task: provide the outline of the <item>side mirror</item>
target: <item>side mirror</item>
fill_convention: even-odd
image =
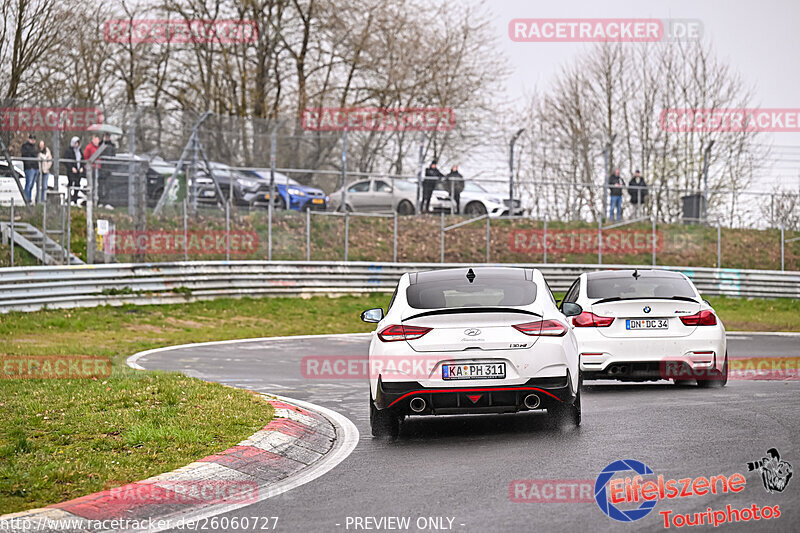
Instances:
[[[377,323],[381,321],[384,317],[384,313],[382,308],[375,308],[363,311],[360,316],[362,321],[372,323]]]
[[[570,317],[580,315],[583,311],[582,307],[578,304],[573,302],[563,302],[561,306],[561,311],[565,316]]]

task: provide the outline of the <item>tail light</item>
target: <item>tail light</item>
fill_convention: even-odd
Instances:
[[[717,319],[714,313],[709,310],[703,310],[693,315],[683,316],[679,316],[684,325],[691,326],[712,326],[717,324]]]
[[[403,325],[390,325],[378,333],[379,339],[384,342],[389,342],[405,340],[412,340],[419,339],[433,329],[431,328]]]
[[[514,325],[513,327],[519,331],[529,336],[562,336],[566,334],[567,330],[566,326],[562,323],[556,320],[543,320]]]
[[[575,327],[608,327],[613,323],[614,319],[613,317],[605,317],[596,315],[591,312],[585,311],[573,317],[572,322]]]

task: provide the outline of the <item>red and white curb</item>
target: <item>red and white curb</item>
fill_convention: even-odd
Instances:
[[[313,480],[334,468],[352,452],[359,440],[359,431],[349,419],[327,408],[299,400],[272,395],[261,394],[274,407],[274,418],[269,424],[232,448],[196,461],[176,470],[143,480],[46,507],[0,516],[0,531],[143,531],[156,532],[183,526],[246,506],[276,496]],[[169,347],[140,353],[130,357],[128,365],[142,369],[135,361],[148,353],[176,348]],[[239,341],[252,342],[253,338]]]

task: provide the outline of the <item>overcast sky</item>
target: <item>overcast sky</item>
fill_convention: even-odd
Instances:
[[[755,88],[755,106],[775,108],[800,108],[800,2],[796,0],[675,0],[671,1],[625,0],[569,0],[547,1],[515,0],[493,0],[485,4],[492,15],[498,46],[502,48],[510,62],[512,73],[507,82],[505,99],[522,101],[525,94],[536,88],[547,91],[551,82],[562,66],[581,54],[591,44],[571,43],[514,43],[508,36],[508,21],[517,18],[693,18],[702,21],[705,37],[710,40],[717,56],[741,74],[745,82]],[[775,146],[773,151],[774,167],[763,172],[767,176],[757,189],[765,188],[779,179],[782,183],[797,186],[800,182],[800,133],[765,134]],[[480,0],[465,0],[476,3]]]

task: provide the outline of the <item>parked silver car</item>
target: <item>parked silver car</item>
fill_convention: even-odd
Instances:
[[[346,210],[353,212],[396,212],[402,215],[410,215],[416,213],[417,183],[406,180],[394,180],[383,178],[367,178],[350,184],[347,188],[346,201]],[[431,199],[431,212],[450,212],[452,205],[448,192],[441,190],[436,190]],[[330,210],[340,210],[342,198],[342,188],[330,194]]]
[[[464,181],[464,188],[459,197],[460,213],[473,216],[480,216],[488,213],[490,217],[494,218],[508,215],[510,202],[509,198],[504,195],[488,191],[479,184],[473,181]],[[520,215],[524,212],[520,200],[515,198],[513,213],[515,215]],[[438,186],[443,189],[447,186],[442,182]]]

